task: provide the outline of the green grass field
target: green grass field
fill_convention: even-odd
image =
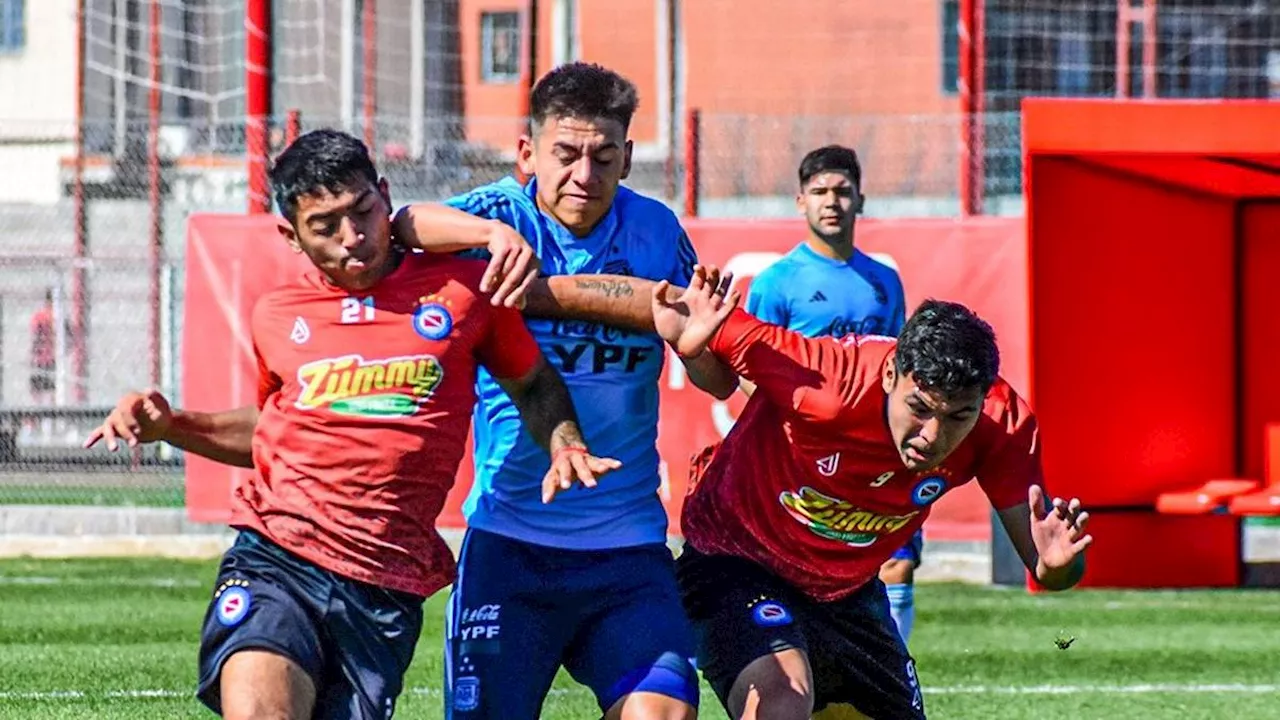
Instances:
[[[1023,591],[947,584],[925,584],[917,590],[918,620],[913,644],[931,718],[1276,718],[1280,713],[1280,593],[1263,591],[1133,592],[1082,591],[1052,596],[1030,596]],[[191,697],[198,632],[216,563],[149,560],[0,560],[0,718],[125,719],[212,717]],[[440,644],[444,594],[430,600],[428,618],[398,718],[440,718]],[[562,676],[547,701],[544,717],[558,719],[598,717],[591,695]],[[724,718],[713,696],[704,690],[704,718]],[[1061,632],[1078,638],[1067,651],[1057,649],[1054,640]]]

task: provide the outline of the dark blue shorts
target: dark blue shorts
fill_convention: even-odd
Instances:
[[[921,529],[918,529],[907,544],[900,548],[892,555],[892,559],[901,560],[909,560],[917,567],[921,564],[923,540],[923,533]]]
[[[693,638],[676,590],[673,558],[665,544],[599,551],[575,551],[540,546],[473,529],[468,531],[460,553],[458,573],[446,616],[446,716],[453,718],[502,718],[506,720],[536,720],[559,666],[564,665],[574,679],[593,690],[602,713],[630,692],[658,693],[698,706],[698,681],[692,665]]]
[[[826,603],[815,601],[756,563],[736,557],[701,554],[687,545],[677,563],[678,579],[685,606],[696,632],[698,668],[724,704],[739,674],[755,660],[790,648],[806,652],[812,670],[816,712],[836,703],[848,704],[873,718],[924,719],[923,699],[913,663],[892,619],[884,586],[875,578],[846,598]]]
[[[204,620],[200,647],[198,698],[220,715],[220,673],[226,659],[239,650],[266,650],[285,656],[300,665],[312,678],[317,692],[315,719],[381,719],[391,716],[421,629],[423,598],[343,578],[291,554],[253,531],[243,530],[223,557],[211,602]]]

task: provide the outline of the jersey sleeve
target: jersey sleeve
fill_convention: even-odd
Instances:
[[[280,391],[284,384],[280,377],[270,370],[256,342],[253,346],[257,367],[257,406],[259,410],[264,408],[270,396]]]
[[[904,287],[898,273],[890,270],[889,276],[890,284],[890,304],[893,309],[887,330],[889,335],[897,337],[901,332],[906,320],[906,304]]]
[[[516,379],[525,377],[534,370],[541,356],[541,352],[536,342],[527,328],[519,311],[504,307],[492,308],[492,316],[486,333],[476,349],[477,360],[497,379]]]
[[[264,334],[264,326],[269,323],[271,315],[269,296],[264,296],[255,303],[250,319],[250,331],[252,346],[257,368],[257,406],[260,411],[266,404],[271,395],[280,391],[283,387],[283,379],[271,370],[258,339],[271,336]]]
[[[1000,510],[1027,503],[1028,489],[1032,484],[1044,485],[1037,421],[1029,406],[1009,390],[1009,400],[999,403],[998,411],[984,417],[983,422],[991,421],[994,440],[976,472],[978,482],[994,508]]]
[[[804,416],[813,421],[833,420],[845,408],[851,406],[862,390],[863,383],[858,372],[858,348],[856,343],[845,343],[829,337],[808,338],[797,332],[759,320],[739,308],[733,312],[712,339],[708,349],[738,374],[752,382],[780,409]]]
[[[774,274],[767,269],[752,281],[746,301],[746,311],[765,322],[775,324],[785,327],[789,326],[790,316],[787,299],[774,279]]]
[[[692,278],[695,266],[698,262],[697,254],[686,231],[681,228],[678,234],[675,252],[675,264],[670,274],[666,279],[672,284],[681,287],[687,287]]]
[[[516,203],[509,193],[500,188],[495,184],[489,184],[447,199],[444,204],[477,217],[500,221],[523,233],[520,213]],[[459,257],[486,261],[491,257],[487,248],[473,248],[454,253]]]

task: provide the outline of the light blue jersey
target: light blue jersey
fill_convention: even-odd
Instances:
[[[527,324],[549,362],[561,372],[571,393],[586,440],[595,455],[620,459],[622,467],[603,477],[595,490],[575,487],[543,505],[540,484],[549,466],[549,457],[525,431],[513,402],[482,367],[478,372],[475,419],[475,483],[462,509],[470,527],[541,545],[581,550],[599,550],[666,542],[667,516],[658,496],[659,458],[656,448],[659,397],[658,381],[665,357],[665,345],[657,334],[635,333],[593,323],[529,318]],[[538,208],[534,200],[536,179],[523,186],[510,177],[449,200],[448,204],[477,216],[503,221],[531,242],[547,275],[603,273],[669,281],[683,287],[690,279],[697,255],[674,214],[664,205],[620,186],[611,209],[589,236],[580,239]]]
[[[905,322],[905,300],[902,282],[896,271],[856,249],[848,261],[823,257],[802,242],[785,256],[764,270],[752,281],[746,304],[747,311],[765,321],[792,329],[809,337],[833,336],[840,337],[851,333],[897,336]]]

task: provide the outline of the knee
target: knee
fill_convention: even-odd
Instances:
[[[309,720],[309,715],[298,714],[295,708],[290,707],[287,701],[281,701],[265,698],[244,698],[228,702],[224,701],[222,715],[225,720]]]
[[[234,653],[224,665],[220,677],[220,693],[222,716],[227,720],[309,720],[315,703],[316,690],[311,679],[301,667],[291,660],[271,652],[251,650]]]
[[[754,685],[747,689],[743,705],[740,711],[734,713],[734,717],[744,720],[808,720],[812,713],[814,702],[812,690],[806,683],[763,683]]]
[[[740,720],[808,720],[813,710],[814,700],[812,676],[806,656],[799,650],[786,650],[768,657],[758,659],[741,672],[731,690],[728,704],[731,716]]]
[[[606,717],[610,720],[694,720],[697,716],[697,710],[685,702],[665,696],[642,692],[631,694],[619,702],[617,714],[611,713]]]
[[[913,561],[901,559],[889,559],[882,564],[879,574],[881,581],[887,585],[892,584],[913,584],[915,567]]]

